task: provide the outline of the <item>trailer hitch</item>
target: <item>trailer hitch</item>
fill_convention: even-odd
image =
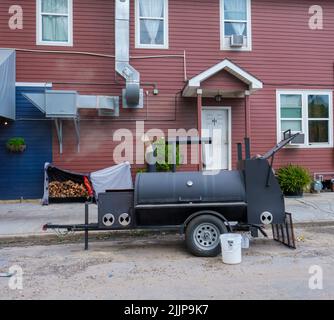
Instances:
[[[43,231],[52,230],[56,230],[56,231],[61,229],[66,230],[69,232],[73,231],[74,232],[84,232],[84,242],[85,250],[88,250],[89,242],[89,231],[96,231],[100,230],[98,224],[96,223],[89,223],[89,206],[92,202],[86,202],[85,205],[85,223],[83,224],[63,224],[65,225],[47,223],[42,227]]]

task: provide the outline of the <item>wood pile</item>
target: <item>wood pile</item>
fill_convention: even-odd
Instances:
[[[83,184],[76,183],[70,180],[64,182],[54,181],[50,183],[49,184],[49,197],[54,198],[74,198],[89,197],[88,192]]]

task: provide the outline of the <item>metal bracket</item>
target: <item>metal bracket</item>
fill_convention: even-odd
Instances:
[[[271,162],[268,169],[266,181],[266,187],[270,187],[270,174],[272,170],[275,156],[275,154],[273,154],[271,160]]]
[[[57,119],[56,117],[55,122],[55,123],[57,134],[59,145],[59,151],[61,155],[63,152],[63,124],[61,119]]]
[[[75,119],[74,120],[74,125],[76,133],[77,143],[77,152],[80,153],[80,120],[81,119],[77,118]]]
[[[63,154],[63,119],[56,118],[54,119],[59,145],[59,150],[60,154]],[[76,118],[72,121],[74,121],[74,125],[77,141],[77,152],[80,153],[80,119],[78,118]]]

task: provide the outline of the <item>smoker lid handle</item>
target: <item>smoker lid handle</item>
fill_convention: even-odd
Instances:
[[[180,196],[179,198],[179,202],[184,203],[193,203],[202,202],[203,200],[201,196],[197,199],[195,198],[189,199],[185,199]]]

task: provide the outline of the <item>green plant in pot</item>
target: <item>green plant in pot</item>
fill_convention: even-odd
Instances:
[[[157,162],[156,166],[158,172],[165,172],[172,171],[173,167],[172,161],[173,147],[171,144],[167,144],[165,140],[161,138],[161,139],[158,140],[154,142],[155,148],[156,146]],[[181,160],[180,151],[179,145],[177,145],[176,150],[176,165],[177,167],[181,164]]]
[[[16,137],[9,139],[6,144],[7,149],[11,152],[16,153],[21,153],[25,151],[26,149],[26,144],[24,138],[19,137]]]
[[[290,164],[277,170],[277,178],[281,188],[285,196],[296,197],[302,197],[305,188],[311,184],[312,179],[307,169],[300,166]]]

